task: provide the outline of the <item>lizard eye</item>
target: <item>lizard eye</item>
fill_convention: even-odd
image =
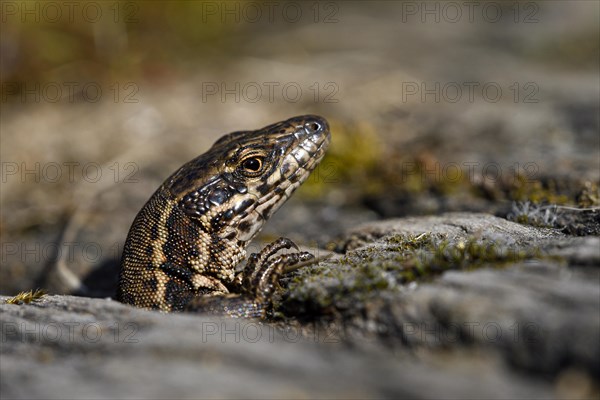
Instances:
[[[261,172],[263,165],[263,158],[261,157],[253,156],[243,160],[241,164],[241,168],[243,173],[249,176],[257,176]]]

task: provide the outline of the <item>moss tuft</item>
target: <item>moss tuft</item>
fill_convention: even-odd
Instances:
[[[20,293],[15,296],[10,298],[5,301],[6,304],[12,304],[17,305],[28,304],[39,300],[43,298],[47,294],[45,290],[41,289],[37,289],[34,291],[32,290]]]

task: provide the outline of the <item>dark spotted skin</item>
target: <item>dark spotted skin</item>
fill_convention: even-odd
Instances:
[[[231,133],[221,138],[205,153],[185,164],[170,176],[155,192],[136,217],[128,234],[122,259],[117,298],[121,302],[139,307],[167,311],[190,311],[244,317],[263,317],[271,303],[274,287],[285,268],[308,260],[313,256],[304,252],[277,255],[279,249],[296,247],[289,239],[280,238],[257,254],[251,255],[242,271],[236,272],[235,268],[246,256],[245,248],[267,220],[290,196],[320,162],[330,142],[329,124],[321,117],[308,115],[289,119],[255,131],[243,131]]]

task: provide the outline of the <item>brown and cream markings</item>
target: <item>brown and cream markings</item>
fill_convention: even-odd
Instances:
[[[245,248],[260,230],[266,221],[306,179],[320,162],[330,142],[329,124],[321,117],[308,115],[289,119],[255,131],[241,131],[228,134],[220,139],[205,153],[183,165],[158,188],[136,217],[127,238],[122,259],[117,299],[124,303],[140,307],[165,311],[195,311],[247,317],[263,317],[270,303],[274,285],[286,267],[309,260],[312,256],[305,252],[277,255],[279,249],[296,247],[289,239],[281,238],[264,248],[260,253],[251,255],[243,271],[236,273],[235,268],[246,256]]]

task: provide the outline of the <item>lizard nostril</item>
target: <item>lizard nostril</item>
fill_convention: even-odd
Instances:
[[[315,122],[310,122],[305,125],[305,128],[309,134],[315,133],[319,130],[321,129],[321,125],[319,123]]]

